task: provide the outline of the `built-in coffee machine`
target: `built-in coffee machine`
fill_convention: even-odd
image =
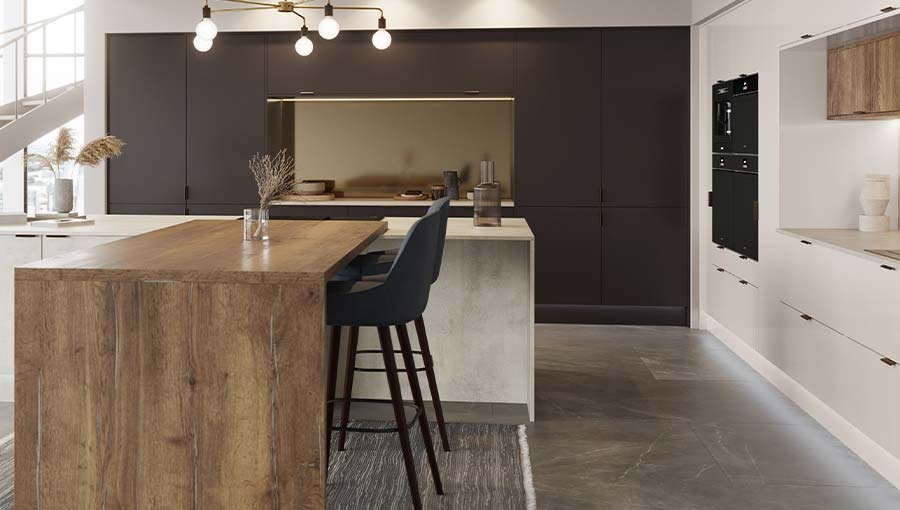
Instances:
[[[717,82],[712,89],[712,144],[712,179],[713,189],[710,193],[709,204],[713,209],[712,240],[720,247],[732,250],[748,258],[758,260],[758,87],[758,74],[740,76],[734,80]]]

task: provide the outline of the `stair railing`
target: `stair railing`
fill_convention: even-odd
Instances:
[[[25,108],[25,101],[30,99],[44,105],[57,95],[69,90],[70,86],[78,83],[78,57],[84,55],[78,53],[78,14],[84,11],[84,6],[82,5],[56,16],[5,30],[0,32],[0,36],[5,36],[11,33],[22,32],[0,43],[0,51],[5,59],[8,48],[13,47],[14,69],[14,88],[12,120],[16,120],[26,113]],[[47,32],[48,26],[67,17],[71,17],[73,29],[72,62],[73,73],[71,83],[65,83],[60,86],[49,91],[47,86],[48,56],[55,56],[47,52]],[[28,58],[40,57],[42,66],[40,93],[29,96],[28,89]],[[27,37],[39,31],[41,35],[41,53],[27,53]],[[48,96],[51,91],[57,93],[52,97]],[[61,56],[70,56],[68,53]]]

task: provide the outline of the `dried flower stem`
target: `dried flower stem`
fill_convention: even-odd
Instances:
[[[287,149],[283,149],[275,156],[255,154],[248,163],[257,185],[260,202],[260,209],[267,210],[273,201],[291,192],[294,183],[295,165],[293,158],[288,154]]]

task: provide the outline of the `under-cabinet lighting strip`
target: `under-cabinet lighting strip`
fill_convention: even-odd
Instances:
[[[355,98],[294,97],[290,98],[268,98],[267,101],[271,103],[278,102],[402,102],[454,101],[514,101],[513,97],[433,97],[411,98],[407,97],[387,98],[367,98],[361,97]]]

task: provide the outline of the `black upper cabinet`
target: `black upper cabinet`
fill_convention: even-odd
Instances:
[[[602,114],[602,135],[600,139],[602,158],[603,204],[617,206],[687,206],[689,180],[690,118],[690,34],[689,28],[645,29],[612,29],[603,31]]]
[[[604,208],[602,233],[602,299],[604,305],[637,306],[688,306],[688,279],[689,271],[687,210],[683,208]]]
[[[534,206],[593,206],[600,204],[601,182],[600,126],[601,122],[601,32],[594,30],[542,30],[521,32],[518,41],[515,117],[515,197],[517,205]]]
[[[732,151],[736,153],[751,154],[756,154],[758,151],[758,93],[754,93],[739,96],[735,96],[732,100],[733,116],[734,120],[732,128]]]
[[[206,54],[189,49],[187,60],[187,140],[187,182],[190,187],[188,204],[194,209],[194,204],[238,204],[253,203],[258,200],[255,183],[248,169],[248,161],[254,154],[266,152],[265,35],[224,33],[217,37],[213,49]]]
[[[371,45],[371,31],[343,31],[337,41],[326,41],[314,35],[315,49],[309,57],[299,57],[295,51],[296,33],[274,33],[268,35],[268,92],[272,95],[296,95],[304,92],[325,95],[361,94],[366,95],[424,95],[445,94],[460,95],[473,92],[484,94],[512,94],[515,83],[515,39],[511,31],[474,30],[470,31],[392,31],[393,42],[389,49],[380,52]]]
[[[568,305],[601,305],[601,273],[599,269],[601,254],[601,221],[599,208],[564,207],[516,207],[518,215],[526,219],[535,236],[535,299],[537,304]]]
[[[185,82],[186,36],[164,34],[108,35],[108,87],[107,131],[125,141],[127,145],[122,156],[109,162],[108,179],[108,202],[128,204],[179,204],[183,210],[184,201],[186,141],[184,108],[186,97]]]

